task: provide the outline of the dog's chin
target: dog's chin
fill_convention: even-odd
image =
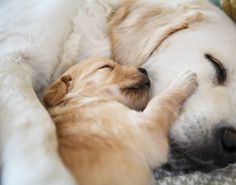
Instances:
[[[216,170],[220,168],[226,167],[228,165],[222,166],[217,166],[211,161],[203,161],[193,158],[189,157],[189,158],[178,159],[172,158],[172,159],[170,158],[167,164],[166,164],[161,167],[162,169],[172,173],[176,175],[181,174],[185,174],[197,171],[205,173],[209,173]]]
[[[216,166],[212,161],[205,161],[197,160],[193,158],[183,158],[181,159],[169,158],[168,163],[156,169],[155,170],[155,175],[156,179],[161,179],[167,177],[174,176],[178,176],[187,174],[195,172],[209,173],[219,169],[223,167]]]
[[[229,162],[225,162],[217,160],[213,160],[203,155],[200,156],[202,157],[197,156],[196,153],[201,153],[200,151],[196,151],[182,148],[182,149],[181,153],[180,151],[176,152],[172,147],[170,151],[168,158],[168,162],[158,169],[157,169],[156,173],[162,172],[162,177],[167,175],[163,175],[163,174],[167,174],[171,173],[173,175],[179,175],[191,173],[197,171],[205,173],[209,173],[219,169],[224,168],[230,164]],[[209,156],[213,155],[209,153]],[[191,152],[186,152],[189,151]]]

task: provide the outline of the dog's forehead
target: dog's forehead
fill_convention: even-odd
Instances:
[[[236,124],[236,117],[231,114],[235,114],[236,98],[235,94],[236,88],[236,26],[228,17],[218,10],[214,10],[208,15],[206,15],[208,21],[198,25],[197,27],[187,29],[174,34],[165,40],[160,47],[158,51],[153,54],[144,65],[148,70],[153,82],[152,94],[158,94],[163,90],[181,73],[189,70],[198,73],[199,87],[195,94],[186,102],[185,107],[186,111],[184,117],[191,120],[194,117],[198,118],[208,125],[222,121],[230,122]],[[223,86],[219,86],[213,83],[213,79],[216,78],[216,71],[214,67],[204,56],[206,53],[210,54],[219,60],[227,70],[227,82]],[[181,126],[186,128],[192,126],[186,122]],[[196,122],[192,121],[188,122],[194,124],[197,122],[197,118]],[[175,126],[180,129],[180,124]],[[205,117],[207,120],[200,119]]]

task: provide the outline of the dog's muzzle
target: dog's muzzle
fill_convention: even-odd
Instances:
[[[210,172],[220,168],[223,168],[232,163],[236,163],[236,129],[229,127],[218,127],[212,131],[211,136],[205,138],[201,138],[201,141],[194,141],[194,143],[187,145],[181,144],[174,141],[170,137],[170,151],[168,164],[164,165],[163,168],[169,171],[175,172],[181,172],[188,173],[194,171]],[[204,137],[206,136],[201,136]]]

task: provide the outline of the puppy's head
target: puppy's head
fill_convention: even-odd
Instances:
[[[150,81],[146,70],[142,68],[138,68],[129,66],[123,66],[111,60],[105,59],[91,59],[80,62],[82,63],[76,65],[71,68],[66,72],[53,84],[48,88],[44,96],[44,102],[49,106],[54,106],[59,104],[65,100],[66,98],[71,97],[78,95],[94,97],[117,100],[118,101],[133,109],[140,110],[144,109],[148,101],[149,97]]]

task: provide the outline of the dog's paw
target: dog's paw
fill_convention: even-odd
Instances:
[[[196,73],[195,73],[188,71],[180,75],[179,76],[172,84],[172,88],[176,88],[184,92],[184,94],[189,95],[190,95],[195,91],[198,86],[197,76]]]

